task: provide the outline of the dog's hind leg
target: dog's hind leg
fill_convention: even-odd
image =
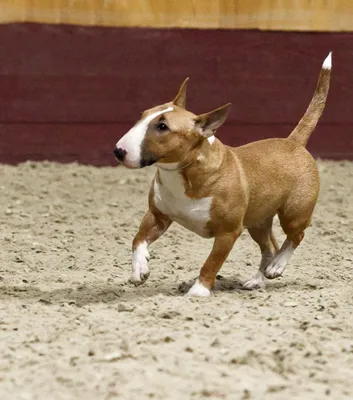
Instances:
[[[310,196],[308,194],[304,197],[301,190],[294,191],[282,209],[278,212],[279,219],[283,230],[287,237],[278,253],[266,268],[265,275],[268,279],[273,279],[282,275],[292,255],[303,239],[305,229],[310,225],[311,218],[316,202],[319,188],[317,182],[311,186],[313,189]]]
[[[255,227],[248,229],[249,233],[255,242],[259,245],[262,255],[259,269],[254,277],[243,284],[243,288],[249,290],[257,289],[261,288],[265,286],[265,279],[264,274],[265,270],[277,253],[279,249],[275,238],[272,229],[273,217],[270,217],[260,226]]]
[[[283,275],[285,269],[296,248],[300,243],[304,237],[304,231],[306,226],[296,232],[286,236],[288,237],[284,242],[279,252],[268,265],[265,270],[264,275],[269,279],[273,279]]]
[[[296,248],[304,238],[304,231],[310,222],[310,218],[304,222],[298,221],[294,221],[285,226],[283,230],[284,230],[287,235],[287,237],[278,253],[268,265],[265,270],[265,276],[269,279],[273,279],[283,275],[285,269]]]

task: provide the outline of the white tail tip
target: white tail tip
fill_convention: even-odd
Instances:
[[[330,52],[324,61],[322,67],[324,69],[330,70],[332,67],[332,52]]]

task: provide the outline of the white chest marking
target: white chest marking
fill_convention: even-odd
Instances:
[[[206,197],[199,199],[192,199],[185,194],[185,189],[183,179],[179,171],[164,171],[160,169],[159,172],[161,183],[160,185],[155,178],[154,185],[154,202],[156,207],[164,214],[179,224],[203,237],[209,237],[209,234],[206,228],[206,224],[210,221],[210,210],[212,202],[212,197]]]

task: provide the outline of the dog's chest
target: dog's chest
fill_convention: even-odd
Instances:
[[[157,209],[174,221],[203,237],[209,237],[210,235],[206,227],[207,224],[210,220],[210,208],[211,210],[212,197],[207,197],[196,199],[188,197],[185,193],[185,188],[183,179],[179,172],[175,171],[165,171],[159,170],[160,184],[155,177],[154,184],[154,202]]]

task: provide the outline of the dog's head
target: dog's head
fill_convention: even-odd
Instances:
[[[118,142],[114,151],[115,156],[120,163],[129,168],[141,168],[156,163],[165,165],[176,166],[186,160],[191,151],[199,146],[204,140],[213,136],[216,130],[223,124],[227,117],[230,105],[228,104],[208,113],[197,115],[185,110],[187,78],[183,83],[176,97],[173,101],[164,104],[150,109],[143,112],[140,119]]]

